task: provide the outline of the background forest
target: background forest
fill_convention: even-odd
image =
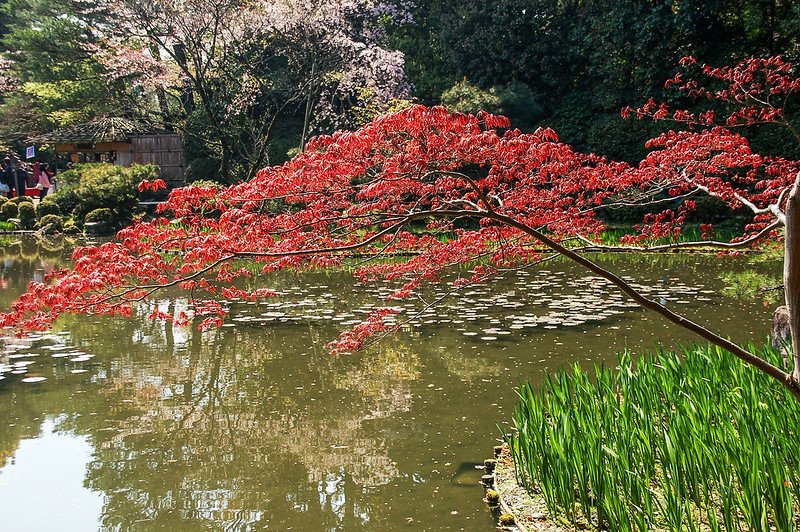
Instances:
[[[730,64],[749,56],[783,54],[788,61],[800,60],[800,4],[789,0],[553,1],[483,0],[234,0],[143,2],[136,0],[0,0],[0,145],[19,151],[32,136],[101,116],[123,116],[184,133],[188,180],[208,179],[229,182],[245,180],[265,165],[284,162],[315,133],[360,126],[380,113],[402,107],[413,101],[463,111],[487,110],[508,115],[515,126],[527,131],[544,124],[554,128],[565,142],[582,149],[633,162],[644,156],[644,142],[664,125],[620,119],[620,108],[641,103],[650,96],[669,101],[662,82],[672,76],[679,58],[690,54],[709,64]],[[751,130],[751,141],[760,151],[786,150],[788,144],[777,127]]]

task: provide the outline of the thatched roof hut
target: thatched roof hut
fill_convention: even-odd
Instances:
[[[105,117],[88,122],[65,127],[30,139],[32,143],[54,145],[57,153],[69,153],[73,162],[103,160],[127,166],[134,164],[154,164],[159,166],[161,177],[173,185],[182,185],[185,168],[182,137],[178,134],[164,131],[147,124],[118,117]]]
[[[32,139],[34,143],[40,144],[71,145],[105,145],[126,142],[130,142],[131,138],[136,136],[162,133],[158,129],[143,123],[117,117],[110,117],[97,119],[87,123],[77,124],[61,128],[49,133],[41,135]]]

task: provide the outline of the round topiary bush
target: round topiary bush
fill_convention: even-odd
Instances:
[[[18,214],[18,209],[16,203],[9,201],[0,206],[0,220],[7,221],[12,218],[17,218]]]
[[[115,218],[112,210],[108,208],[100,208],[92,211],[87,214],[84,221],[86,223],[100,223],[111,224]]]
[[[9,200],[9,202],[15,204],[15,205],[19,205],[23,203],[29,203],[33,206],[33,198],[29,196],[18,196]]]
[[[49,215],[60,215],[62,214],[61,210],[59,206],[56,202],[49,200],[46,198],[40,202],[36,209],[37,218],[41,220],[43,218]]]
[[[59,215],[55,214],[46,214],[40,218],[37,224],[38,227],[45,230],[45,232],[50,233],[60,233],[64,231],[64,222],[63,218]]]
[[[31,229],[35,225],[36,219],[35,207],[34,207],[33,203],[25,202],[21,202],[18,206],[18,218],[19,218],[21,227],[25,229]]]
[[[76,208],[81,202],[81,199],[78,193],[74,187],[62,188],[55,193],[47,196],[44,201],[53,203],[58,206],[61,214],[65,216],[71,216]]]

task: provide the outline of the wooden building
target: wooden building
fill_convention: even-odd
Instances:
[[[54,145],[56,152],[68,154],[73,162],[108,162],[128,166],[134,164],[154,164],[160,168],[159,175],[171,186],[182,186],[184,182],[185,164],[183,153],[183,140],[179,134],[161,131],[147,125],[122,118],[101,118],[90,122],[66,127],[32,139],[33,143]]]

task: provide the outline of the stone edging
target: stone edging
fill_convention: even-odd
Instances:
[[[495,459],[484,461],[484,468],[487,474],[483,476],[481,482],[486,490],[491,489],[495,490],[499,495],[498,506],[501,511],[513,517],[514,521],[513,525],[499,525],[502,529],[513,532],[564,532],[578,530],[574,528],[548,518],[543,498],[532,497],[523,487],[517,485],[514,475],[512,458],[507,443],[494,448]]]

